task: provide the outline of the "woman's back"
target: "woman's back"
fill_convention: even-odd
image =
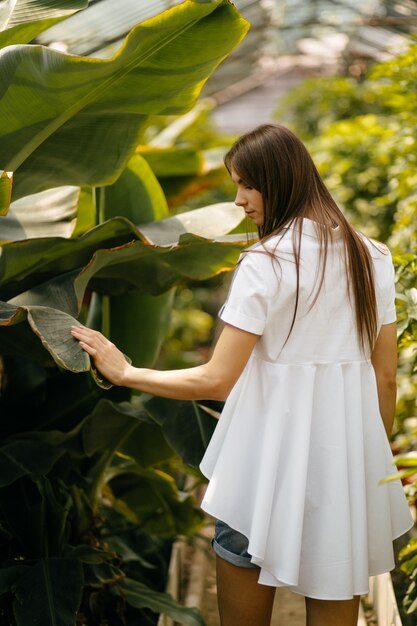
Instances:
[[[237,269],[227,301],[219,315],[224,321],[246,331],[261,335],[241,376],[229,395],[217,427],[201,465],[202,472],[211,479],[202,507],[210,513],[247,537],[252,561],[261,568],[259,582],[276,586],[286,585],[309,598],[342,599],[368,592],[368,576],[393,568],[392,539],[406,531],[412,522],[400,482],[379,486],[379,481],[393,471],[392,457],[379,411],[375,374],[368,354],[363,353],[356,328],[355,311],[349,298],[342,240],[335,231],[329,246],[322,287],[317,294],[320,278],[320,248],[316,222],[304,219],[301,240],[297,314],[291,331],[297,290],[292,227],[268,240],[267,248],[279,257],[279,264],[258,244],[245,254]],[[374,265],[379,326],[395,322],[393,268],[390,254],[384,246],[368,242]]]
[[[329,244],[323,283],[320,288],[320,243],[318,230],[322,227],[314,221],[304,218],[303,222],[300,252],[299,293],[295,323],[289,335],[295,308],[297,279],[293,248],[294,231],[298,225],[286,229],[266,242],[265,248],[259,244],[246,254],[242,263],[253,266],[248,272],[252,274],[242,290],[236,296],[248,298],[248,290],[252,290],[254,299],[259,294],[267,300],[267,306],[259,313],[265,321],[263,333],[255,349],[256,354],[267,361],[283,363],[316,363],[362,361],[371,357],[362,350],[356,328],[355,309],[348,292],[347,273],[344,252],[344,243],[337,228],[333,232],[332,240]],[[377,243],[373,244],[365,238],[374,264],[378,315],[378,330],[381,325],[395,321],[394,282],[392,259],[386,247]],[[244,267],[237,269],[237,276],[235,280],[239,280],[239,271],[245,272]],[[279,261],[274,261],[270,254],[276,256]],[[231,305],[232,292],[227,304]],[[249,315],[257,315],[255,309]]]

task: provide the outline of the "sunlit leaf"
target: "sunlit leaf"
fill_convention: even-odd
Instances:
[[[13,193],[16,198],[61,185],[106,185],[115,181],[137,145],[143,123],[149,114],[182,114],[193,106],[204,83],[217,66],[241,40],[249,26],[228,0],[215,0],[211,2],[186,1],[134,27],[119,52],[110,60],[79,57],[39,46],[18,46],[3,48],[0,52],[1,65],[0,88],[4,95],[0,102],[0,154],[8,154],[4,169],[16,170]]]
[[[242,246],[248,244],[243,236],[223,237],[242,221],[242,211],[231,202],[207,207],[136,227],[124,218],[115,218],[92,229],[81,237],[72,239],[54,238],[36,239],[4,244],[0,258],[0,297],[6,301],[22,293],[14,304],[40,304],[41,300],[35,289],[43,290],[43,284],[60,275],[65,282],[67,275],[84,266],[82,271],[77,272],[73,290],[65,288],[65,299],[76,298],[77,305],[70,310],[72,314],[79,306],[87,285],[91,278],[100,272],[100,285],[104,293],[123,293],[136,290],[142,293],[161,293],[172,287],[181,276],[208,278],[215,274],[232,268]],[[131,264],[131,271],[122,270],[121,263]],[[59,286],[54,283],[50,290],[55,294]],[[122,277],[118,283],[111,282],[112,277]],[[183,238],[188,233],[196,233],[188,239]],[[132,273],[138,268],[140,275]],[[23,295],[30,288],[30,293]],[[214,239],[217,243],[212,245]]]
[[[12,190],[12,184],[13,176],[11,172],[0,170],[0,216],[6,215],[8,211],[10,203]],[[0,239],[1,237],[1,230],[0,232]],[[0,223],[0,229],[1,227],[1,221]]]
[[[70,237],[74,229],[78,206],[80,191],[78,187],[67,186],[48,190],[24,197],[11,203],[8,215],[0,220],[0,242],[23,240],[27,238],[42,237]]]
[[[0,42],[0,48],[8,45],[17,44],[24,44],[30,42],[40,33],[71,15],[76,11],[88,7],[88,0],[5,0],[1,3],[0,10]]]

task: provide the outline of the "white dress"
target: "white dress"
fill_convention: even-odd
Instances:
[[[348,599],[368,592],[368,576],[388,571],[394,567],[392,540],[406,532],[413,523],[400,480],[382,485],[379,481],[396,470],[379,410],[375,375],[370,360],[363,355],[359,346],[353,310],[348,297],[342,238],[335,228],[326,264],[325,281],[314,306],[310,309],[318,268],[319,243],[316,222],[304,218],[302,227],[299,300],[296,322],[285,346],[294,313],[296,274],[293,252],[293,228],[269,240],[268,247],[272,250],[281,236],[277,249],[279,265],[257,245],[244,255],[236,271],[226,303],[218,314],[224,322],[261,336],[243,372],[229,395],[214,434],[200,466],[209,483],[201,508],[248,537],[251,560],[260,567],[259,583],[274,586],[285,586],[308,597],[323,599]],[[367,242],[374,262],[379,325],[395,322],[394,274],[391,256],[384,246]]]

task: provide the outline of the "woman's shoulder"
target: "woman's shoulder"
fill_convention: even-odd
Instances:
[[[377,240],[367,236],[360,231],[356,231],[363,241],[367,247],[372,257],[372,258],[390,263],[392,263],[392,256],[390,251],[387,245]]]
[[[290,228],[284,227],[280,232],[269,236],[265,239],[261,241],[256,241],[245,249],[243,253],[249,253],[253,252],[260,253],[267,256],[274,256],[277,252],[287,248],[293,249],[293,242],[292,231]]]

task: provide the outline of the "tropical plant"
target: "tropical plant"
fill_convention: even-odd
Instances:
[[[236,227],[242,216],[228,204],[168,217],[167,202],[153,171],[143,156],[144,134],[151,115],[181,114],[191,108],[208,76],[244,35],[248,26],[227,0],[208,2],[187,1],[132,29],[118,53],[108,61],[67,55],[38,45],[9,45],[28,41],[52,23],[86,4],[69,0],[16,0],[0,18],[7,27],[0,35],[0,87],[4,95],[0,103],[1,207],[4,214],[8,210],[13,172],[12,204],[8,215],[0,218],[1,255],[0,260],[0,353],[2,357],[0,409],[1,419],[0,540],[0,613],[2,623],[28,626],[36,624],[148,624],[149,612],[166,612],[176,620],[192,626],[203,623],[197,610],[181,607],[163,592],[162,570],[173,536],[195,532],[203,520],[190,495],[180,491],[173,476],[178,452],[189,464],[197,465],[214,425],[213,417],[194,403],[164,403],[113,387],[94,370],[89,359],[69,335],[69,326],[80,322],[104,330],[140,366],[152,365],[165,335],[174,286],[186,279],[202,280],[233,267],[242,244],[239,240],[218,240]],[[36,4],[36,21],[27,19]]]

